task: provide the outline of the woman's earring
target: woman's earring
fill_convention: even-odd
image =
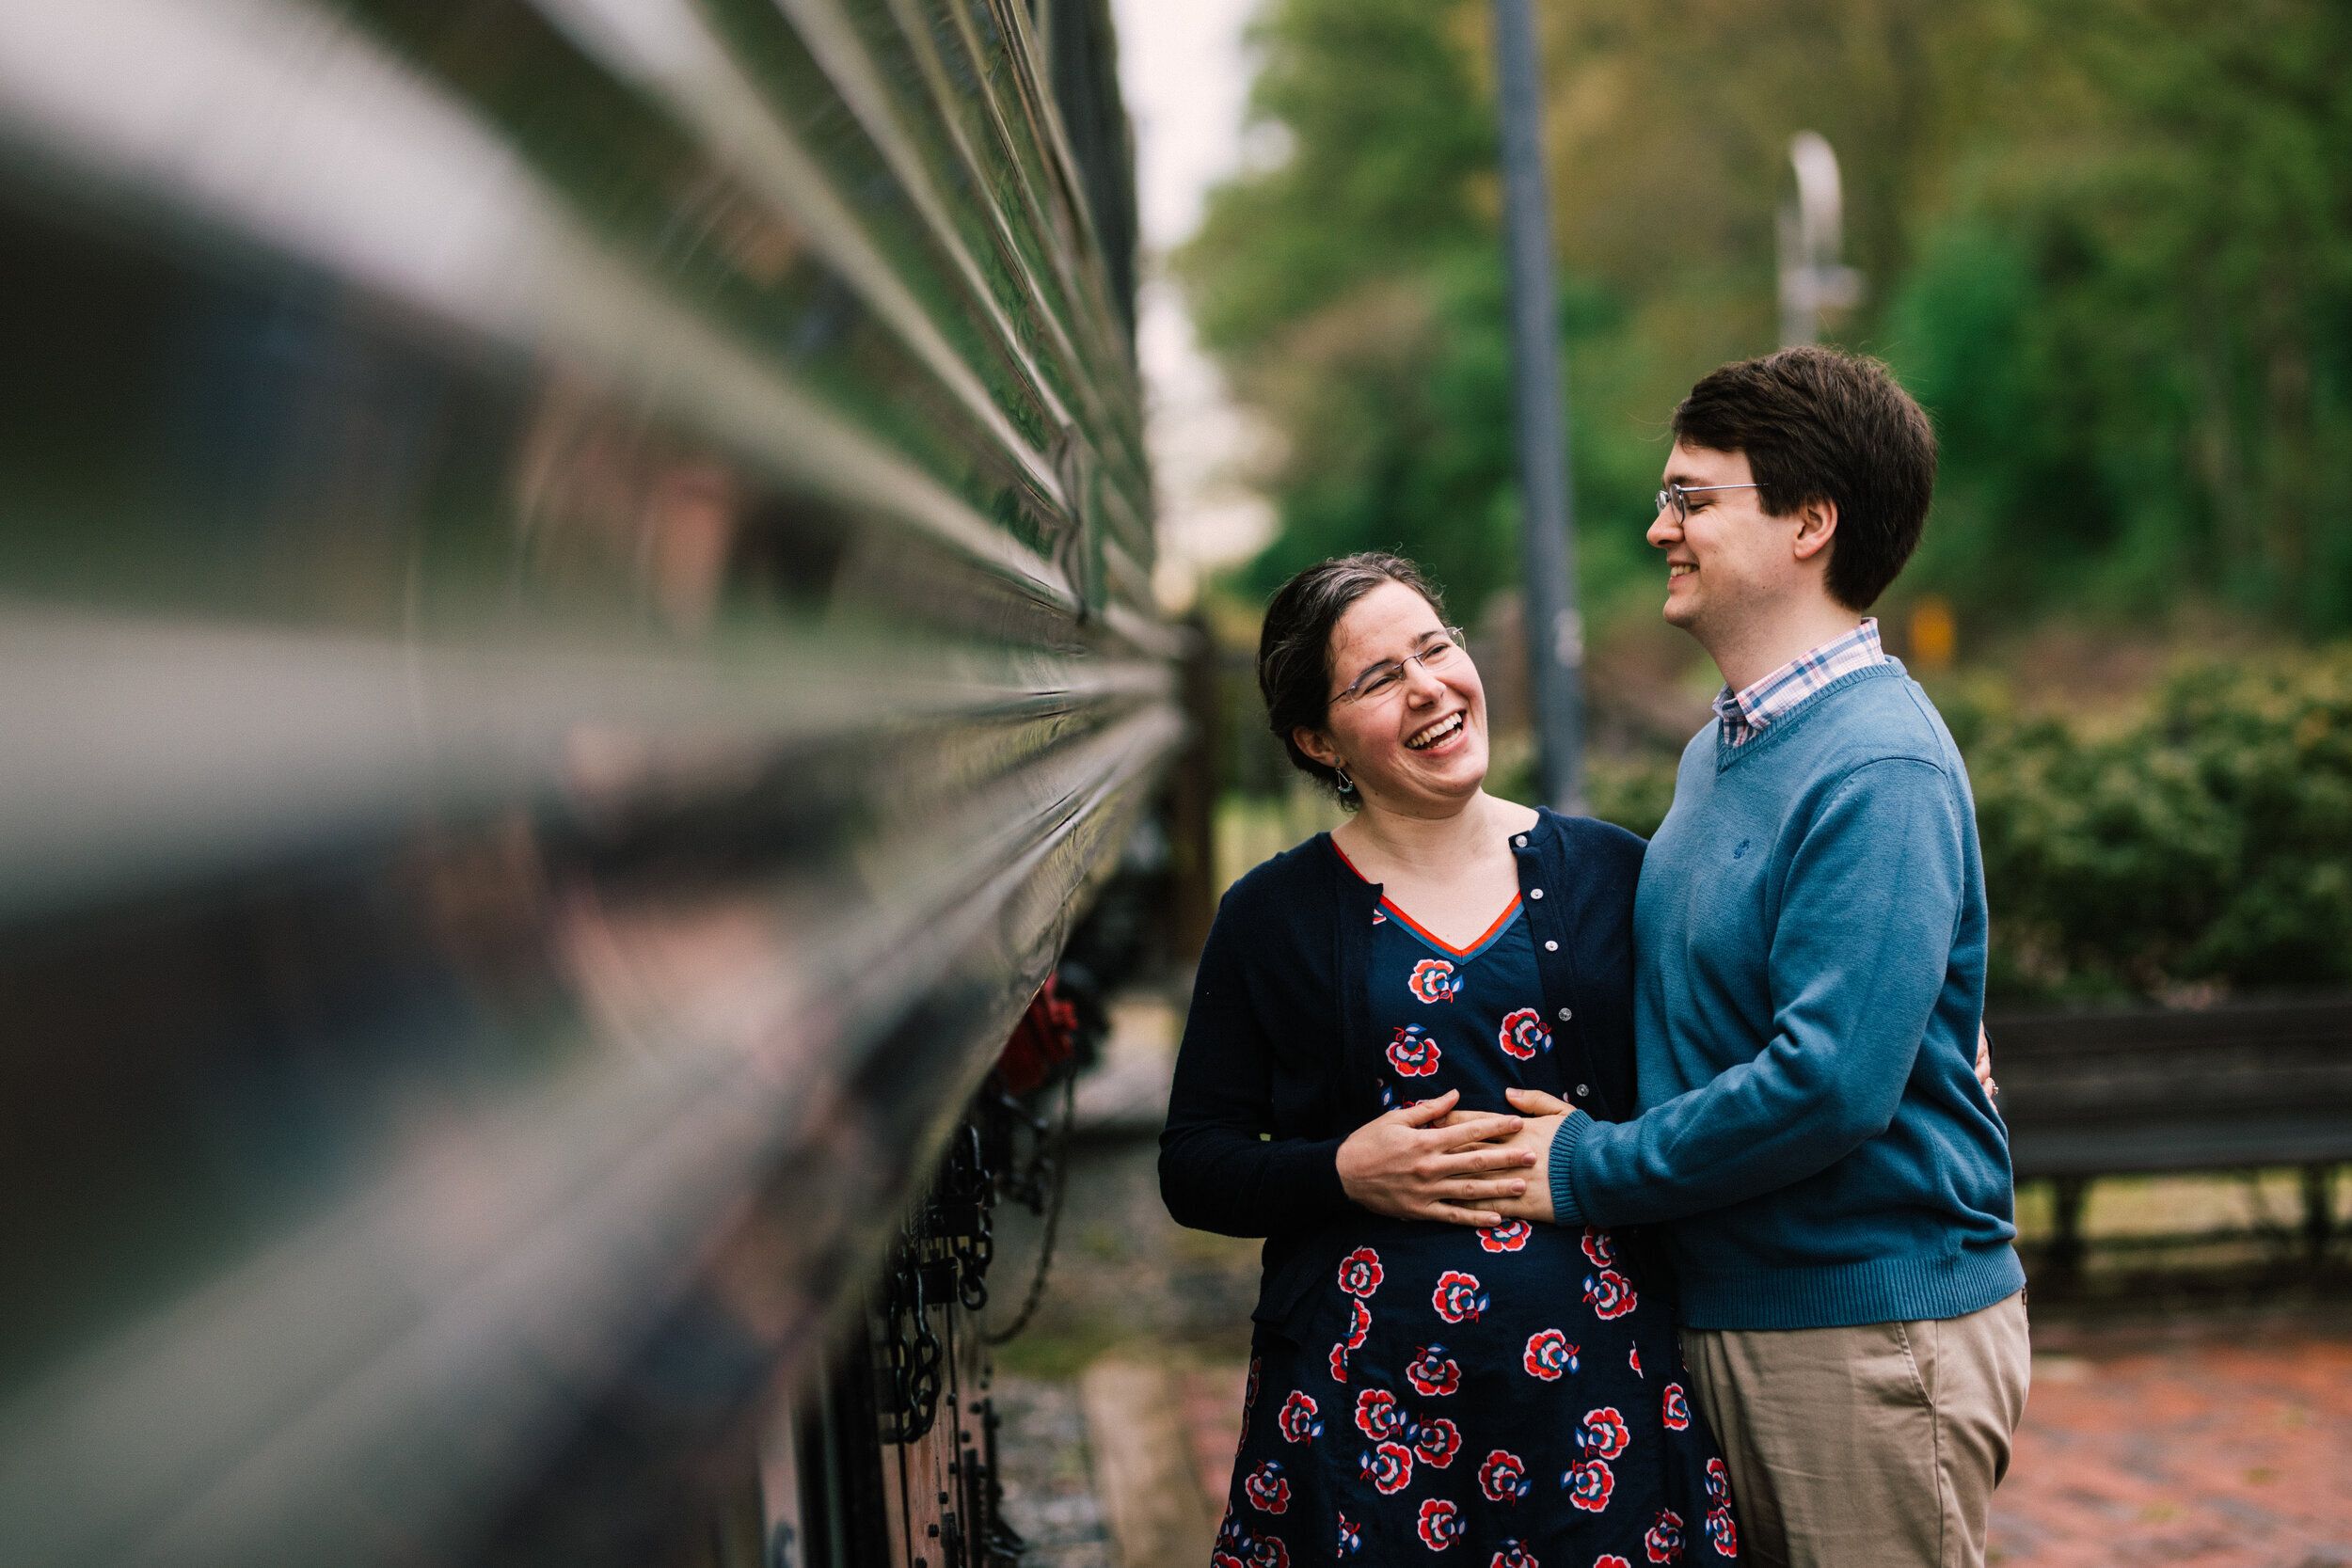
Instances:
[[[1335,767],[1334,771],[1338,780],[1338,790],[1343,795],[1354,793],[1355,787],[1352,781],[1343,769]]]

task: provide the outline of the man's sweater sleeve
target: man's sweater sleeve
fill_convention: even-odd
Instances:
[[[1262,1237],[1320,1220],[1348,1206],[1335,1165],[1340,1138],[1313,1140],[1271,1137],[1276,1053],[1248,982],[1249,943],[1239,930],[1248,923],[1221,911],[1201,956],[1172,1085],[1168,1122],[1162,1135],[1159,1167],[1162,1196],[1173,1219],[1186,1227],[1239,1237]]]
[[[1768,956],[1773,1032],[1766,1050],[1705,1085],[1619,1124],[1569,1116],[1551,1146],[1549,1173],[1557,1224],[1608,1226],[1662,1221],[1723,1207],[1792,1184],[1825,1168],[1888,1127],[1899,1106],[1946,975],[1963,897],[1963,842],[1954,792],[1944,770],[1926,761],[1894,757],[1856,768],[1828,799],[1792,859]]]

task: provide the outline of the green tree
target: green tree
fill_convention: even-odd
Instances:
[[[1788,135],[1814,128],[1839,148],[1847,184],[1849,258],[1871,277],[1870,300],[1836,326],[1846,342],[1886,355],[1939,420],[1947,467],[1926,548],[1902,587],[1943,591],[1978,625],[2066,610],[2147,617],[2191,594],[2320,634],[2352,625],[2352,13],[2331,0],[1550,0],[1545,10],[1556,225],[1577,325],[1567,348],[1589,599],[1600,610],[1647,569],[1637,539],[1665,414],[1696,375],[1773,342],[1773,206],[1787,195]],[[1268,0],[1254,112],[1289,154],[1223,188],[1180,265],[1210,342],[1291,444],[1269,480],[1284,526],[1257,579],[1332,548],[1404,544],[1476,594],[1515,578],[1505,356],[1496,336],[1491,107],[1479,0]]]

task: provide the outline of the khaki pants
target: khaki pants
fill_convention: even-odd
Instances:
[[[1981,1568],[1992,1493],[2006,1472],[2029,1386],[2030,1356],[2022,1291],[1981,1310],[1954,1319],[1792,1331],[1684,1331],[1681,1339],[1694,1395],[1724,1452],[1742,1543],[1752,1562],[1778,1568]]]

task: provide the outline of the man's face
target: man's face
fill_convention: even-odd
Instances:
[[[1648,542],[1667,552],[1668,594],[1662,612],[1667,622],[1705,641],[1774,598],[1790,568],[1789,540],[1792,519],[1772,517],[1764,512],[1756,488],[1705,488],[1754,484],[1746,454],[1689,446],[1677,440],[1664,467],[1663,483],[1690,489],[1687,518],[1678,521],[1672,508],[1661,509],[1647,533]]]

